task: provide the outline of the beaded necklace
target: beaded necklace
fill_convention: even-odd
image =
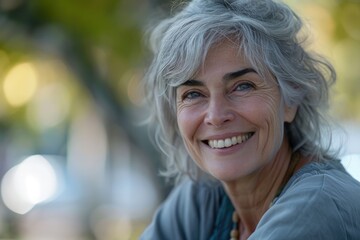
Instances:
[[[284,188],[287,182],[293,174],[298,163],[300,159],[300,155],[296,152],[297,153],[293,153],[291,157],[291,161],[288,168],[287,172],[284,178],[287,181],[284,181],[277,192],[273,201],[271,202],[270,207],[272,206],[275,200],[280,194]],[[233,224],[232,229],[230,232],[230,240],[238,240],[240,235],[239,228],[239,217],[235,209],[232,215],[232,220]]]
[[[234,211],[232,217],[233,224],[233,228],[230,233],[230,240],[238,240],[239,236],[238,224],[239,220],[238,214],[237,214],[235,210]]]

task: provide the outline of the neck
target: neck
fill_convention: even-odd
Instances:
[[[288,144],[284,141],[279,151],[272,161],[258,171],[249,176],[230,182],[223,182],[225,189],[231,200],[240,219],[239,223],[239,227],[242,237],[246,239],[255,229],[262,216],[268,209],[278,193],[291,176],[295,167],[290,164],[292,153],[292,151]]]

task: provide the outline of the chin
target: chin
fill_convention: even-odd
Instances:
[[[251,159],[254,161],[239,162],[237,161],[236,163],[232,162],[224,162],[218,163],[212,166],[208,165],[207,172],[215,178],[219,180],[224,182],[229,181],[239,180],[239,179],[248,177],[254,174],[262,168],[262,164],[254,164],[255,160]]]
[[[233,168],[231,169],[217,169],[212,171],[208,171],[208,175],[209,174],[218,180],[222,182],[225,182],[234,181],[247,175],[248,174],[244,172]]]

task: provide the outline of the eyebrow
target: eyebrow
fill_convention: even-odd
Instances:
[[[257,73],[255,69],[251,68],[246,68],[237,71],[228,73],[223,76],[223,80],[225,81],[229,81],[244,75],[248,73]],[[190,79],[179,85],[180,86],[204,86],[204,85],[203,81],[201,81],[193,79]]]
[[[254,73],[258,73],[252,68],[244,68],[246,69],[242,69],[238,71],[228,73],[223,76],[223,80],[226,81],[232,80],[236,78],[244,75],[251,72]]]

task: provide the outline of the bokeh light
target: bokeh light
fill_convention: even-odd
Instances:
[[[1,185],[1,194],[5,205],[11,210],[19,214],[24,214],[31,210],[35,205],[48,200],[55,196],[58,189],[58,180],[55,171],[47,159],[39,155],[34,155],[27,158],[19,164],[10,169],[4,176]]]
[[[5,78],[3,85],[4,94],[7,101],[11,106],[18,107],[23,105],[29,101],[34,95],[36,91],[38,83],[38,76],[35,68],[32,63],[25,62],[27,63],[21,63],[17,65],[10,69]]]

